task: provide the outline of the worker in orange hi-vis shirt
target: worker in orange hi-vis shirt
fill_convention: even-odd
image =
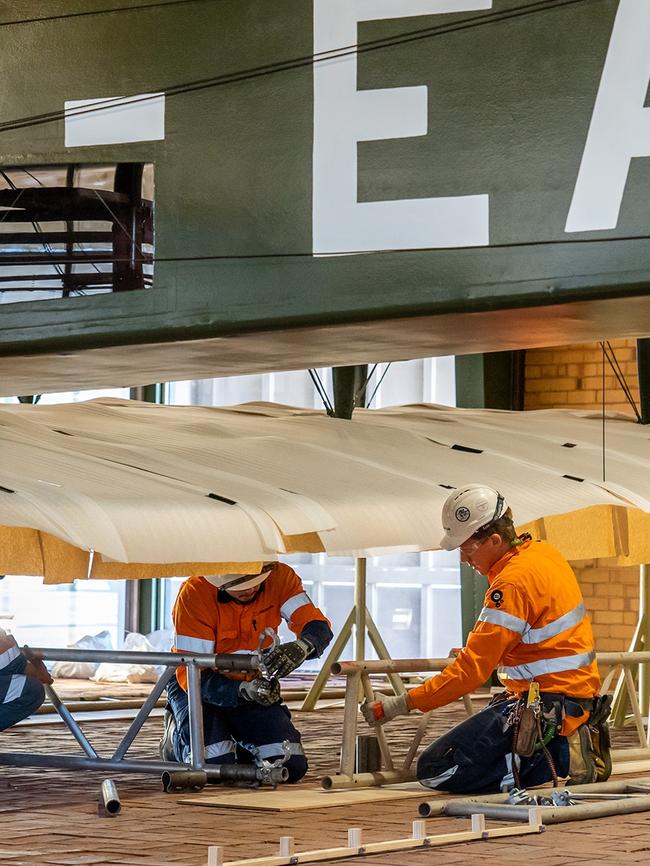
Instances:
[[[272,761],[283,757],[285,741],[291,753],[286,763],[290,782],[299,781],[308,767],[299,732],[293,725],[288,707],[282,703],[279,680],[293,671],[307,659],[320,656],[333,637],[329,621],[311,601],[296,573],[286,563],[263,563],[258,573],[190,577],[181,587],[172,612],[175,633],[173,651],[185,654],[220,654],[256,651],[267,628],[277,630],[283,619],[297,638],[264,652],[265,677],[208,670],[202,672],[201,686],[204,714],[205,757],[207,764],[233,764],[240,759],[249,764],[253,759]],[[168,707],[165,720],[165,734],[161,743],[161,756],[166,760],[187,761],[190,751],[186,669],[180,666],[168,686]]]
[[[568,777],[571,785],[607,780],[611,771],[607,719],[611,698],[597,696],[600,686],[591,627],[577,580],[568,562],[551,545],[516,534],[510,509],[500,492],[477,483],[454,491],[443,505],[442,520],[445,534],[439,545],[445,550],[460,549],[461,559],[489,579],[484,606],[464,648],[457,651],[455,660],[442,672],[402,696],[382,697],[361,707],[369,724],[383,723],[413,710],[427,711],[448,704],[487,682],[495,668],[506,690],[482,710],[439,738],[422,753],[417,766],[417,778],[427,787],[458,793],[498,791],[514,787],[528,787]]]

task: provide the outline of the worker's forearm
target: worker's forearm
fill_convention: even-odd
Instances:
[[[326,622],[319,620],[312,620],[306,624],[301,633],[300,637],[309,641],[313,649],[308,658],[320,657],[331,641],[333,636],[332,630]]]
[[[409,692],[410,701],[413,707],[419,709],[423,712],[443,706],[459,698],[484,684],[489,678],[505,652],[513,636],[504,629],[483,626],[480,631],[475,631],[470,634],[467,645],[453,662],[439,674]]]

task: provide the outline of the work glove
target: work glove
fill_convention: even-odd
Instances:
[[[381,695],[377,700],[370,702],[366,701],[359,707],[364,718],[369,725],[383,724],[399,716],[409,714],[411,710],[407,701],[407,694],[395,696],[385,696]]]
[[[254,702],[262,706],[270,706],[281,701],[280,683],[276,678],[267,679],[259,677],[250,681],[242,681],[239,687],[239,696],[245,701]]]
[[[280,678],[286,676],[302,664],[315,647],[308,640],[301,638],[291,642],[280,644],[277,648],[268,650],[263,653],[263,662],[266,673],[271,677]]]

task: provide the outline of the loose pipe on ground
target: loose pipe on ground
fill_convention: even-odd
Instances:
[[[477,795],[466,797],[458,797],[451,799],[438,798],[419,803],[418,812],[423,817],[437,817],[447,815],[446,808],[452,805],[477,806],[481,804],[498,805],[505,806],[508,796],[506,792],[484,795]],[[638,788],[647,786],[650,795],[650,777],[639,778],[639,779],[587,784],[575,786],[580,793],[615,793],[626,794],[630,787]],[[534,794],[542,796],[550,796],[557,788],[548,787],[544,788],[534,788]],[[576,807],[558,807],[569,810]],[[528,806],[522,807],[528,813]],[[507,808],[521,808],[516,806]],[[623,803],[631,801],[626,799]]]
[[[415,773],[411,771],[396,770],[349,774],[336,774],[323,777],[321,781],[322,788],[326,790],[334,790],[359,789],[385,785],[398,784],[415,780]]]
[[[101,789],[101,806],[106,814],[110,816],[116,816],[121,810],[121,803],[115,782],[111,779],[107,779],[102,782]]]
[[[545,825],[585,820],[622,814],[650,811],[650,794],[616,800],[610,800],[566,806],[540,806],[538,812],[541,822]],[[482,814],[488,819],[506,821],[529,821],[530,806],[525,806],[454,802],[448,802],[442,815],[457,817],[468,817],[474,814]]]

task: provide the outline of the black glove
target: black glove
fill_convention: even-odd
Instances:
[[[239,687],[239,695],[245,701],[254,702],[262,706],[270,706],[281,701],[280,684],[276,678],[268,679],[259,677],[250,681],[242,681]]]
[[[307,639],[301,638],[291,642],[282,644],[276,648],[263,652],[263,660],[265,669],[269,676],[280,678],[286,676],[302,664],[314,649],[313,645]]]

